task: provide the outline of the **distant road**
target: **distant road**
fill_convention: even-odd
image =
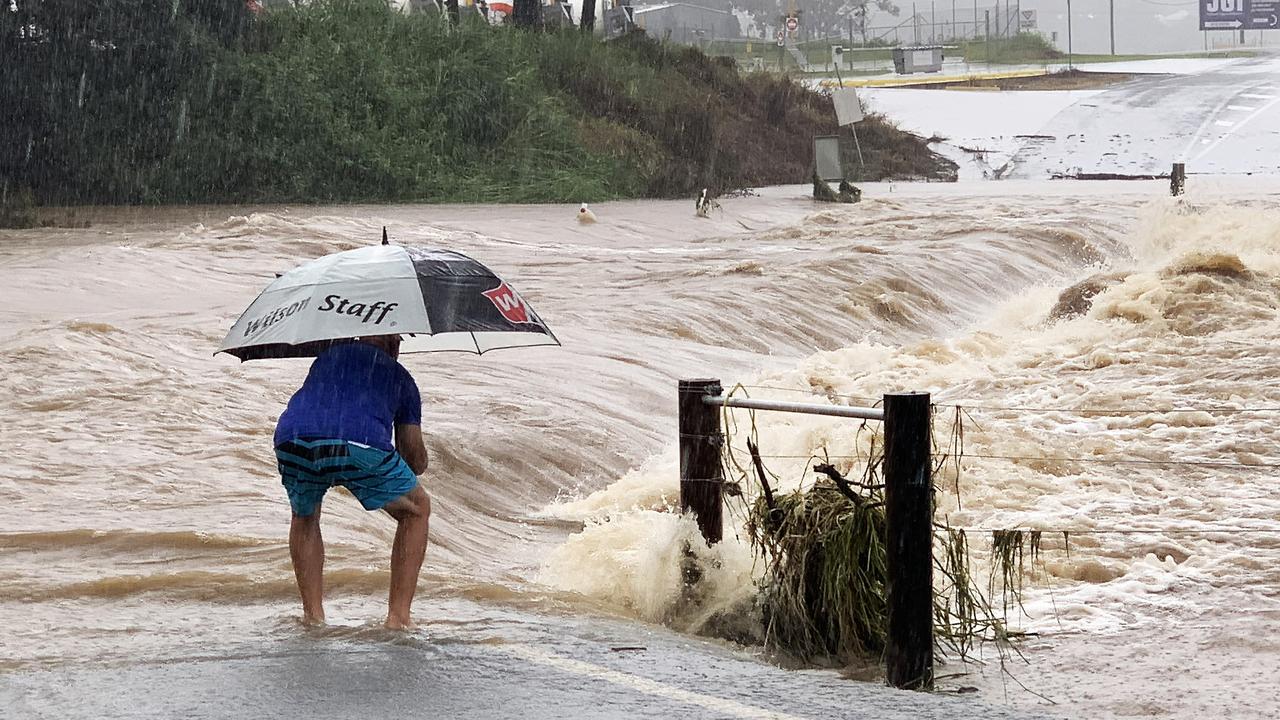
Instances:
[[[1189,173],[1280,174],[1280,56],[1268,55],[1224,63],[1200,73],[1144,76],[1084,98],[1058,112],[1015,152],[1001,177],[1036,179],[1081,173],[1156,174],[1167,172],[1174,161],[1187,162]]]

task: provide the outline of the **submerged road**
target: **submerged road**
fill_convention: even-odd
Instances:
[[[1114,173],[1118,175],[1152,175],[1167,173],[1173,162],[1186,162],[1188,173],[1239,174],[1280,174],[1280,56],[1266,55],[1211,65],[1201,72],[1145,75],[1083,98],[1057,113],[1037,131],[1028,129],[1024,144],[1012,157],[1001,177],[1032,179],[1094,173]],[[1105,63],[1089,69],[1106,70]]]
[[[225,645],[144,660],[0,672],[0,717],[26,720],[216,718],[220,720],[278,718],[390,720],[404,718],[519,718],[523,720],[560,720],[564,718],[714,718],[730,720],[828,720],[832,718],[988,720],[1020,720],[1063,716],[1060,705],[1050,714],[988,705],[973,697],[898,691],[876,684],[843,679],[831,671],[784,671],[722,644],[683,636],[662,628],[603,618],[518,615],[478,632],[469,622],[437,626],[404,636],[365,626],[282,633],[245,645]],[[472,611],[455,607],[450,610],[463,615]]]

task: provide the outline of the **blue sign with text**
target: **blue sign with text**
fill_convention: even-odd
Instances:
[[[1280,0],[1200,0],[1200,30],[1221,30],[1280,29]]]

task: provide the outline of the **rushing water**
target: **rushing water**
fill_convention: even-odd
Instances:
[[[599,224],[583,227],[568,207],[199,208],[93,211],[90,228],[0,233],[5,283],[0,311],[0,409],[7,447],[0,482],[8,506],[0,530],[0,672],[185,656],[208,644],[293,634],[294,590],[286,540],[288,510],[269,448],[275,419],[307,370],[306,361],[239,363],[211,353],[235,317],[275,274],[316,255],[378,241],[384,223],[395,241],[453,247],[485,261],[517,287],[565,342],[563,348],[403,357],[423,390],[435,513],[417,613],[429,626],[493,628],[544,613],[615,613],[695,632],[708,613],[679,613],[679,557],[691,525],[666,511],[676,496],[674,386],[679,377],[709,376],[753,386],[752,396],[860,404],[889,391],[923,390],[968,410],[959,497],[944,491],[939,507],[956,527],[1071,530],[1069,541],[1046,531],[1042,556],[1028,567],[1024,650],[1030,664],[948,667],[991,702],[1036,705],[1046,696],[1079,716],[1192,717],[1210,711],[1247,718],[1280,715],[1280,492],[1280,428],[1280,195],[1208,192],[1177,204],[1152,185],[875,186],[858,207],[815,207],[792,190],[733,200],[712,220],[694,220],[691,203],[635,202],[598,206]],[[392,522],[344,497],[325,503],[330,619],[340,629],[375,622],[383,599]],[[834,456],[866,451],[856,423],[805,417],[757,417],[763,451],[771,464],[792,485],[807,481],[804,458],[823,447]],[[711,610],[732,607],[752,592],[753,558],[737,524],[716,551]],[[1084,281],[1099,293],[1069,308],[1059,296]],[[981,562],[984,533],[970,537]]]

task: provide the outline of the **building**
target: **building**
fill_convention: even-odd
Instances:
[[[654,5],[633,5],[635,23],[638,27],[643,28],[650,38],[688,44],[699,44],[719,39],[737,39],[742,37],[741,29],[736,15],[731,12],[683,2],[673,2]]]

